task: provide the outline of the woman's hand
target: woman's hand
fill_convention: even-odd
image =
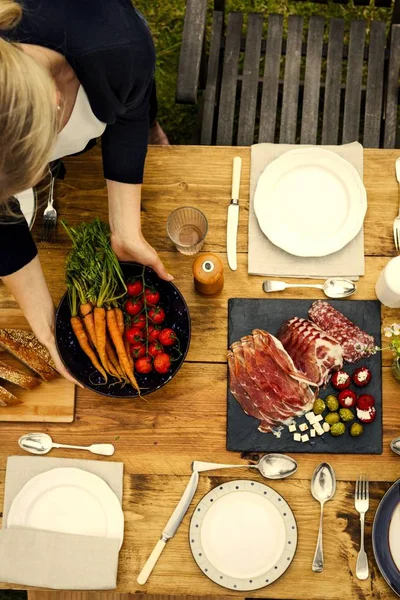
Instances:
[[[107,180],[109,207],[109,217],[111,233],[111,243],[113,249],[120,261],[136,261],[146,266],[152,267],[162,280],[172,281],[173,277],[167,271],[154,248],[146,241],[141,231],[141,184],[128,184]]]
[[[32,261],[14,273],[3,277],[3,281],[10,290],[23,312],[34,333],[40,342],[48,349],[58,371],[61,375],[73,383],[81,387],[84,387],[79,383],[68,373],[61,360],[57,350],[54,334],[55,324],[55,312],[54,305],[46,284],[38,255]]]
[[[160,278],[169,281],[173,281],[173,276],[168,273],[166,269],[154,248],[146,241],[141,232],[137,232],[134,238],[125,241],[112,234],[111,239],[112,248],[120,261],[129,261],[133,260],[142,264],[153,268]]]

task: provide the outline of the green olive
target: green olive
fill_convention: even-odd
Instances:
[[[330,431],[331,435],[335,437],[341,436],[345,431],[345,427],[344,423],[340,422],[339,422],[332,424]]]
[[[363,432],[364,429],[363,428],[362,424],[358,423],[353,423],[351,426],[350,431],[350,435],[354,437],[360,436]]]
[[[332,425],[339,422],[340,420],[339,414],[336,412],[331,412],[326,415],[325,420],[329,425]]]
[[[327,408],[331,411],[333,412],[338,410],[339,406],[339,403],[337,397],[333,395],[329,395],[325,400]]]
[[[348,408],[341,408],[339,411],[339,413],[340,417],[343,422],[348,422],[353,420],[354,418],[354,413]]]
[[[313,406],[313,410],[314,414],[318,415],[323,413],[326,407],[325,404],[324,400],[323,400],[320,398],[319,398],[315,400]]]

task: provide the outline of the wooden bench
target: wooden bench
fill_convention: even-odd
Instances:
[[[359,140],[366,147],[396,147],[398,92],[400,59],[400,0],[395,0],[390,23],[373,21],[368,28],[367,21],[311,16],[308,20],[299,15],[290,15],[286,21],[283,15],[233,12],[225,14],[224,0],[215,0],[210,39],[206,40],[208,0],[187,0],[177,86],[177,102],[199,104],[199,134],[196,141],[205,144],[230,145],[249,145],[255,142],[267,142],[317,144],[336,144]],[[385,7],[390,16],[390,0],[376,0],[375,5]],[[355,0],[356,4],[366,5],[365,0]]]

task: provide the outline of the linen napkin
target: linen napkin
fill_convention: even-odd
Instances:
[[[331,255],[320,257],[298,257],[290,254],[274,245],[264,234],[260,229],[254,209],[254,197],[258,179],[267,166],[274,160],[289,150],[301,148],[308,148],[313,146],[281,144],[262,143],[251,146],[250,203],[248,237],[248,270],[249,274],[285,277],[295,277],[324,278],[336,276],[342,276],[356,280],[364,273],[364,237],[362,228],[355,238],[341,250]],[[357,142],[338,146],[321,146],[321,148],[334,152],[352,164],[363,180],[363,147]]]
[[[116,588],[120,540],[82,535],[76,535],[11,526],[7,528],[7,517],[12,503],[15,497],[28,481],[37,475],[58,467],[73,467],[78,468],[100,476],[111,488],[122,503],[122,489],[123,463],[57,458],[14,456],[8,458],[7,464],[3,518],[3,526],[0,532],[0,581],[23,585],[68,590],[107,590]]]

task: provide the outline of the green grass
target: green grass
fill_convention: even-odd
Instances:
[[[171,142],[180,144],[189,142],[194,126],[197,111],[196,107],[175,104],[176,77],[178,68],[179,53],[185,9],[185,0],[154,0],[150,3],[146,0],[134,0],[134,4],[144,15],[148,21],[155,40],[157,51],[157,81],[159,105],[159,119],[169,136]],[[284,15],[286,19],[291,14],[302,14],[305,18],[317,13],[329,17],[342,17],[346,19],[363,18],[369,23],[374,20],[390,21],[390,11],[386,9],[378,9],[373,6],[369,7],[356,7],[351,3],[346,6],[330,3],[326,5],[316,3],[279,0],[227,0],[227,10],[241,10],[245,12],[279,13]],[[208,0],[211,18],[212,0]]]

